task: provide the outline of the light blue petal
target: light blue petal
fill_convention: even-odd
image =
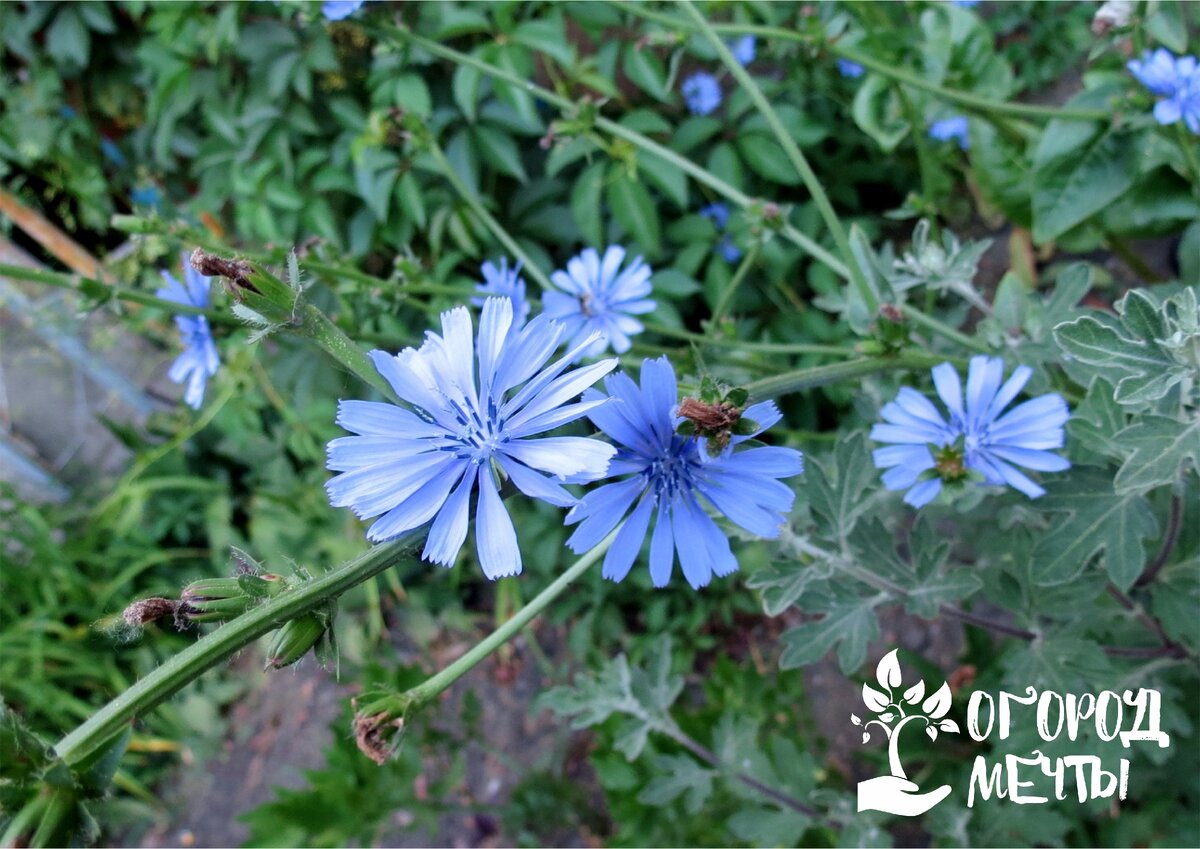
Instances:
[[[550,437],[541,439],[525,439],[508,442],[502,448],[503,453],[516,459],[534,469],[563,478],[579,475],[587,476],[594,480],[604,476],[609,462],[616,452],[615,447],[608,443],[589,437]]]
[[[1033,370],[1029,366],[1022,365],[1017,367],[1013,373],[1000,389],[986,411],[983,416],[984,420],[990,422],[995,420],[1009,403],[1017,396],[1033,374]]]
[[[970,428],[979,428],[985,421],[984,416],[998,390],[1003,374],[1004,361],[997,357],[975,356],[970,359],[966,391],[966,417]]]
[[[468,529],[470,495],[475,481],[474,468],[468,464],[464,464],[457,488],[451,493],[436,516],[428,534],[422,557],[426,561],[447,567],[453,566],[465,541]]]
[[[756,535],[766,538],[776,538],[784,521],[779,513],[765,509],[735,489],[729,489],[711,482],[701,489],[702,494],[712,503],[717,510],[735,524]]]
[[[649,425],[656,438],[655,443],[659,445],[669,445],[674,432],[674,412],[678,404],[678,395],[676,378],[673,367],[666,357],[655,359],[647,359],[643,361],[641,372],[641,416]]]
[[[671,526],[671,519],[668,512],[666,500],[661,500],[655,519],[655,525],[651,539],[650,558],[650,573],[653,586],[660,588],[666,586],[670,579],[674,557],[674,544]]]
[[[491,580],[518,574],[522,571],[522,560],[513,524],[498,494],[490,469],[485,464],[479,471],[479,501],[477,511],[476,543],[479,560],[485,575]]]
[[[932,375],[936,391],[949,412],[960,421],[965,420],[965,411],[963,407],[963,398],[961,380],[957,370],[949,363],[942,363],[932,369]],[[940,414],[936,417],[940,420]]]
[[[527,423],[560,407],[567,402],[579,397],[583,391],[614,369],[619,361],[615,357],[583,367],[575,369],[558,377],[529,399],[526,405],[507,420],[507,427],[514,436],[520,436],[528,432],[524,428]]]
[[[498,459],[501,466],[518,489],[528,496],[542,500],[560,507],[573,507],[579,500],[560,485],[509,457],[501,456]]]
[[[645,480],[637,478],[631,478],[624,481],[602,486],[586,494],[567,516],[565,524],[581,523],[567,542],[567,546],[577,555],[594,547],[620,522],[635,499],[645,491]]]
[[[883,469],[898,466],[914,468],[918,472],[934,467],[935,463],[931,453],[925,445],[891,445],[883,448],[875,449],[872,453],[873,461],[876,468]]]
[[[682,570],[686,579],[693,589],[698,589],[709,584],[712,576],[712,565],[705,543],[705,537],[697,515],[702,513],[692,498],[684,496],[674,500],[672,514],[672,531]]]
[[[385,463],[342,473],[326,482],[325,486],[332,507],[348,506],[361,518],[369,518],[393,509],[412,496],[430,480],[445,474],[463,462],[444,452],[430,452],[407,459],[402,463]]]
[[[416,455],[432,450],[429,440],[410,440],[387,436],[349,436],[333,439],[327,445],[327,461],[326,468],[333,471],[347,471],[380,464],[404,462]]]
[[[392,404],[377,402],[353,400],[339,401],[336,423],[347,431],[364,436],[391,436],[410,439],[429,438],[445,435],[446,431],[434,423],[422,419],[410,411]]]
[[[803,471],[802,453],[789,447],[766,446],[744,450],[729,454],[724,463],[725,468],[744,475],[780,478],[795,476]]]
[[[1033,470],[1051,472],[1062,471],[1069,468],[1071,464],[1065,457],[1045,451],[1001,446],[989,446],[987,450],[989,454],[1022,467]]]
[[[942,489],[942,481],[938,477],[918,483],[904,497],[904,502],[915,508],[921,508],[935,499]]]
[[[513,304],[509,298],[487,298],[484,304],[481,314],[478,342],[479,385],[481,397],[487,397],[491,389],[495,372],[513,320]]]
[[[445,473],[434,475],[417,491],[386,513],[371,526],[367,535],[370,540],[379,542],[391,539],[405,532],[419,527],[432,519],[445,502],[465,463],[461,463],[446,469]]]
[[[617,535],[604,560],[602,574],[604,578],[618,583],[627,576],[641,549],[647,533],[649,521],[654,504],[654,498],[643,497]]]

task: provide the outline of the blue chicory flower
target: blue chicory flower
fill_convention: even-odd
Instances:
[[[721,202],[715,202],[700,209],[700,215],[712,221],[717,231],[724,231],[730,218],[730,213],[727,205]],[[728,234],[724,234],[716,247],[718,252],[727,263],[737,262],[742,256],[742,252]]]
[[[696,115],[707,115],[714,111],[720,106],[722,99],[721,89],[718,81],[714,76],[706,72],[697,72],[683,81],[681,85],[681,91],[689,110]]]
[[[101,137],[100,142],[100,146],[103,156],[115,166],[122,169],[126,164],[126,159],[118,144],[107,138]]]
[[[354,434],[329,442],[327,468],[340,473],[325,484],[332,506],[348,506],[361,518],[378,517],[366,534],[373,541],[388,540],[433,520],[421,557],[442,566],[452,566],[467,536],[472,491],[478,489],[475,536],[480,565],[489,579],[521,573],[522,561],[513,524],[499,496],[497,474],[505,476],[524,494],[567,508],[578,500],[561,485],[602,478],[616,449],[601,440],[582,437],[532,438],[591,413],[601,400],[568,403],[617,365],[614,358],[569,371],[581,348],[592,344],[595,335],[586,335],[562,357],[546,365],[566,333],[564,326],[543,316],[516,327],[509,298],[488,298],[483,306],[477,340],[468,308],[458,307],[441,314],[442,336],[430,331],[420,349],[407,348],[395,356],[376,350],[369,355],[378,371],[410,409],[386,403],[353,400],[340,402],[337,423]]]
[[[485,282],[477,284],[475,288],[483,297],[475,297],[471,299],[472,305],[482,307],[487,296],[505,297],[511,300],[513,307],[514,323],[518,325],[525,323],[532,307],[526,299],[526,283],[520,275],[521,265],[520,261],[510,270],[507,257],[501,258],[499,267],[489,260],[480,267]]]
[[[651,270],[638,256],[621,270],[627,252],[621,247],[609,246],[601,258],[595,249],[589,248],[570,260],[565,271],[557,270],[551,276],[551,282],[559,291],[547,290],[542,297],[544,315],[563,323],[569,336],[578,339],[586,335],[594,340],[584,351],[585,356],[598,356],[608,347],[620,355],[632,346],[629,337],[642,331],[644,327],[634,316],[655,310],[655,302],[647,297],[652,293]]]
[[[203,315],[181,314],[174,318],[183,343],[183,351],[170,368],[168,376],[174,383],[187,383],[184,399],[192,409],[199,409],[203,401],[207,379],[215,374],[219,366],[219,358],[207,318]],[[154,293],[160,298],[184,305],[205,309],[210,306],[209,293],[210,279],[192,268],[185,255],[183,262],[185,283],[181,283],[167,271],[160,272],[167,285]]]
[[[161,195],[158,188],[152,184],[136,187],[131,191],[130,198],[134,204],[139,205],[157,207],[161,202]]]
[[[961,8],[974,8],[979,5],[980,0],[950,0],[951,4]]]
[[[649,558],[653,586],[664,587],[670,579],[676,552],[686,581],[695,589],[707,585],[713,574],[724,576],[736,571],[738,565],[727,538],[704,508],[706,504],[745,530],[762,537],[776,538],[794,501],[794,492],[778,479],[799,475],[803,468],[801,452],[789,448],[766,446],[734,450],[752,436],[731,436],[729,445],[716,457],[710,457],[701,439],[676,433],[677,386],[674,370],[666,358],[643,361],[640,389],[624,372],[606,378],[605,388],[612,403],[593,407],[587,417],[620,447],[607,476],[630,476],[587,493],[567,516],[567,524],[580,524],[567,544],[576,553],[593,548],[629,515],[606,555],[602,570],[605,578],[619,582],[626,577],[638,555],[654,517]],[[755,437],[782,418],[773,401],[748,406],[743,417],[756,423]],[[584,402],[595,403],[606,398],[594,388],[583,395]]]
[[[949,118],[939,120],[930,125],[928,132],[931,138],[941,141],[956,141],[961,150],[967,150],[969,146],[969,122],[966,116],[954,116]]]
[[[366,0],[326,0],[322,4],[322,14],[327,20],[334,21],[339,21],[348,17],[359,10]]]
[[[756,57],[756,38],[752,35],[744,35],[739,38],[727,42],[727,45],[731,51],[735,59],[740,65],[745,66],[753,62]]]
[[[1032,375],[1032,369],[1020,365],[1002,385],[1003,359],[976,355],[969,363],[965,402],[961,379],[952,365],[946,362],[931,370],[936,389],[949,414],[949,419],[923,395],[908,387],[902,387],[896,399],[883,407],[881,414],[886,423],[874,425],[870,438],[888,445],[873,452],[875,467],[886,470],[881,479],[888,490],[908,489],[904,501],[914,507],[920,508],[938,496],[945,479],[962,479],[967,469],[978,473],[987,485],[1008,485],[1034,499],[1046,491],[1015,467],[1041,471],[1061,471],[1070,467],[1069,461],[1047,449],[1062,448],[1069,410],[1063,397],[1049,393],[1025,402],[1003,413]]]
[[[840,58],[836,60],[836,66],[840,74],[844,77],[850,79],[856,79],[862,76],[865,72],[865,68],[860,64],[850,60]]]
[[[1166,49],[1160,48],[1152,52],[1146,50],[1141,60],[1131,60],[1127,65],[1128,71],[1153,94],[1161,98],[1155,106],[1153,115],[1158,123],[1165,126],[1183,120],[1192,132],[1200,135],[1200,68],[1195,56],[1176,57]]]

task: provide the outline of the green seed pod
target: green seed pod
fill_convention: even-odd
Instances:
[[[220,621],[235,617],[244,612],[255,602],[255,598],[247,594],[238,578],[215,578],[196,581],[186,587],[181,594],[180,599],[184,606],[183,611],[187,619],[198,622]]]

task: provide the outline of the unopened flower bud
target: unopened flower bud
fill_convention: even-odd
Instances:
[[[272,668],[279,669],[295,663],[300,660],[327,635],[330,617],[315,613],[309,613],[289,621],[276,631],[268,651],[267,665]]]
[[[198,622],[221,621],[235,617],[244,612],[254,603],[255,598],[244,591],[239,578],[215,578],[196,581],[188,585],[181,594],[181,601],[184,606],[183,612],[187,619]]]

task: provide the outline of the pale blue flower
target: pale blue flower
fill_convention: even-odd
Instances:
[[[547,316],[564,323],[568,336],[577,339],[587,334],[595,339],[585,351],[585,356],[597,356],[609,348],[619,354],[631,348],[630,336],[642,332],[644,326],[632,316],[648,313],[655,309],[655,302],[647,297],[652,293],[650,268],[638,257],[621,269],[627,251],[617,246],[609,246],[601,259],[596,249],[588,248],[568,262],[566,270],[555,271],[551,276],[551,283],[561,291],[547,290],[542,297],[543,311]]]
[[[1004,360],[977,355],[970,360],[965,396],[959,375],[952,365],[946,362],[932,369],[935,388],[948,413],[948,420],[929,399],[909,387],[902,387],[896,399],[880,411],[885,423],[874,425],[870,438],[890,445],[873,451],[875,467],[887,470],[881,479],[888,490],[909,489],[903,500],[918,509],[933,500],[941,490],[944,480],[960,479],[963,469],[978,473],[988,485],[1012,487],[1034,499],[1046,491],[1015,467],[1039,471],[1063,471],[1071,466],[1067,459],[1050,451],[1064,445],[1064,426],[1070,415],[1065,400],[1057,394],[1044,394],[1004,412],[1032,375],[1032,369],[1020,365],[1003,384]]]
[[[519,327],[513,324],[512,301],[507,298],[490,298],[483,304],[477,341],[468,308],[458,307],[441,314],[442,335],[429,332],[420,349],[407,348],[395,356],[376,350],[369,355],[378,371],[410,409],[383,402],[340,401],[337,422],[354,435],[329,442],[327,468],[340,473],[325,484],[332,506],[348,506],[361,518],[379,517],[366,533],[370,541],[385,541],[432,521],[422,556],[427,561],[451,567],[466,539],[473,491],[479,490],[475,510],[475,540],[482,571],[491,579],[518,574],[523,567],[514,527],[499,495],[499,482],[505,477],[524,494],[564,507],[575,505],[577,499],[561,485],[602,478],[616,449],[600,440],[581,437],[532,438],[590,413],[601,400],[569,403],[617,364],[614,358],[570,371],[569,366],[595,338],[586,335],[560,359],[546,365],[566,333],[563,326],[542,315]]]
[[[740,65],[745,66],[753,62],[756,57],[756,40],[754,36],[748,34],[736,39],[726,42],[735,59]]]
[[[698,115],[707,115],[714,111],[720,106],[722,99],[722,92],[718,81],[714,76],[706,72],[697,72],[683,81],[681,85],[681,90],[687,106],[692,113]]]
[[[507,257],[501,259],[499,268],[491,261],[485,262],[480,269],[485,281],[476,285],[475,290],[485,297],[472,297],[471,304],[482,307],[487,296],[505,297],[511,299],[513,306],[514,322],[519,325],[524,323],[532,307],[526,299],[526,283],[520,275],[521,263],[517,263],[511,270],[508,266]]]
[[[951,3],[956,6],[962,8],[974,8],[979,5],[980,0],[950,0]]]
[[[184,401],[194,409],[199,409],[203,401],[207,379],[215,374],[219,366],[219,358],[208,321],[204,315],[190,314],[175,315],[175,323],[180,334],[184,350],[169,369],[168,376],[175,383],[186,383]],[[183,305],[204,309],[210,306],[209,293],[210,279],[192,268],[185,255],[183,262],[185,283],[181,283],[167,271],[160,272],[167,285],[155,291],[157,297]]]
[[[969,119],[964,116],[955,116],[939,120],[930,125],[928,132],[930,137],[940,141],[956,141],[961,150],[967,150],[969,146]]]
[[[765,446],[734,450],[752,436],[732,436],[728,447],[716,457],[709,457],[701,439],[676,433],[677,386],[673,368],[666,358],[643,362],[640,388],[623,372],[608,377],[604,384],[612,403],[595,407],[587,414],[594,424],[621,447],[608,469],[608,477],[629,476],[589,492],[567,516],[567,524],[580,523],[567,545],[578,554],[595,546],[626,518],[603,562],[603,577],[621,582],[630,571],[654,520],[650,541],[649,561],[652,584],[659,588],[669,583],[676,552],[686,581],[695,589],[707,585],[713,575],[726,576],[738,567],[727,538],[706,510],[707,505],[750,533],[767,538],[777,537],[794,502],[794,492],[778,479],[798,475],[803,469],[801,452],[789,448]],[[743,417],[756,423],[755,437],[782,418],[773,401],[748,406]],[[584,394],[584,402],[599,402],[606,397],[594,389]]]
[[[856,79],[862,76],[865,72],[865,68],[860,64],[850,60],[840,58],[836,60],[836,66],[840,74],[844,77],[850,79]]]
[[[1160,48],[1152,52],[1146,51],[1141,60],[1132,60],[1126,65],[1130,72],[1153,94],[1161,98],[1155,105],[1153,115],[1160,125],[1170,125],[1182,120],[1193,133],[1200,134],[1200,69],[1195,56],[1176,57],[1166,49]]]
[[[366,0],[326,0],[322,4],[322,14],[327,20],[334,21],[339,21],[345,19],[359,10]]]

